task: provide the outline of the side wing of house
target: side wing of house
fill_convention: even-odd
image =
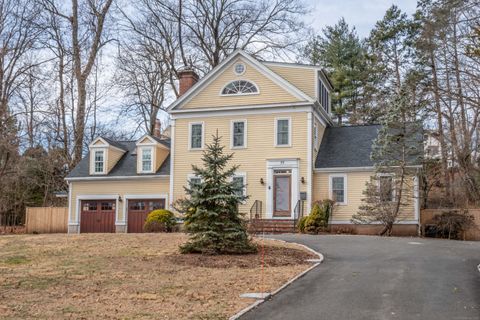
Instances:
[[[338,127],[327,128],[316,159],[315,165],[313,189],[314,201],[318,201],[326,199],[331,199],[337,201],[331,221],[333,229],[340,229],[344,232],[356,232],[376,234],[382,229],[380,225],[359,226],[352,224],[351,220],[353,215],[357,213],[365,195],[366,184],[375,173],[374,165],[370,158],[372,144],[378,133],[380,126],[376,125],[364,126]],[[413,175],[407,178],[405,182],[404,197],[406,204],[402,207],[400,216],[393,231],[400,235],[416,235],[418,230],[419,216],[419,181],[417,176]]]
[[[136,141],[115,141],[101,137],[94,140],[89,147],[89,152],[66,178],[69,185],[69,233],[110,232],[143,232],[143,224],[147,214],[153,209],[168,208],[169,204],[169,191],[170,141],[147,135]]]

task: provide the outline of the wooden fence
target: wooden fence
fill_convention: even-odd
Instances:
[[[25,224],[27,233],[66,233],[68,226],[68,207],[26,207],[26,220]]]
[[[468,212],[469,214],[474,216],[476,227],[466,232],[464,239],[467,240],[480,240],[480,209],[469,209]],[[436,215],[452,209],[423,209],[420,216],[421,226],[431,223],[434,216]]]

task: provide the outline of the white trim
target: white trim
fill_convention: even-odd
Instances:
[[[328,224],[339,224],[358,225],[360,226],[365,225],[381,225],[382,223],[378,221],[373,221],[369,223],[354,223],[349,220],[344,220],[346,221],[340,220],[333,220]],[[397,221],[393,224],[396,225],[417,225],[418,223],[418,221],[414,220],[400,220],[402,221]]]
[[[181,119],[202,118],[209,117],[232,116],[237,116],[252,115],[263,114],[284,113],[307,112],[311,111],[313,108],[312,104],[308,104],[302,103],[303,104],[273,105],[252,106],[244,107],[227,107],[216,109],[192,109],[184,110],[187,112],[179,112],[171,115],[172,119]]]
[[[136,141],[136,146],[143,145],[150,145],[157,144],[159,143],[148,134],[146,134]],[[150,139],[150,143],[142,143],[140,142],[146,138],[148,138],[149,141]]]
[[[396,201],[396,192],[395,183],[396,185],[395,177],[396,177],[395,173],[389,172],[380,172],[376,174],[377,178],[377,192],[380,194],[381,185],[380,187],[381,179],[378,178],[385,177],[391,177],[392,181],[392,200],[390,201],[386,201],[389,202]]]
[[[92,175],[104,175],[107,173],[108,157],[108,153],[107,151],[108,147],[102,146],[96,146],[89,148],[91,149],[90,156],[90,164],[91,168],[90,173]],[[100,172],[96,172],[96,162],[95,157],[97,152],[102,152],[103,161],[102,171]]]
[[[187,182],[188,182],[193,178],[197,178],[201,179],[200,177],[193,173],[188,173],[187,176]]]
[[[143,199],[147,200],[152,199],[164,199],[165,201],[165,209],[169,209],[169,195],[166,193],[163,193],[159,194],[125,194],[123,197],[123,216],[124,220],[122,220],[116,221],[116,225],[123,225],[127,226],[127,228],[126,232],[128,233],[128,200],[133,199],[131,200],[138,199]]]
[[[298,158],[281,158],[279,159],[267,159],[266,164],[266,172],[267,176],[266,187],[266,210],[265,214],[266,218],[273,219],[278,218],[273,216],[273,195],[274,189],[273,182],[274,170],[283,169],[287,169],[291,170],[291,214],[290,218],[293,218],[294,208],[297,202],[300,197],[300,180],[299,175],[300,169],[299,165],[300,161]],[[278,217],[280,219],[287,219],[290,217]]]
[[[324,120],[328,122],[328,124],[334,126],[334,124],[332,120],[331,115],[325,110],[324,109],[321,105],[318,100],[313,104],[317,107],[315,109],[324,119]]]
[[[269,61],[264,61],[263,64],[267,66],[278,66],[294,68],[312,69],[315,70],[322,70],[322,68],[318,66],[313,65],[299,64],[283,62]]]
[[[205,129],[205,125],[204,121],[199,121],[201,122],[189,122],[188,141],[188,150],[192,151],[203,150],[204,148]],[[202,125],[202,129],[201,146],[200,148],[192,148],[192,139],[191,141],[192,135],[191,137],[192,130],[192,126],[195,125],[200,125],[198,124]]]
[[[314,168],[315,173],[316,172],[341,172],[360,171],[374,171],[376,167],[372,166],[369,166],[365,167],[341,167],[321,168]],[[410,168],[422,168],[422,165],[412,165],[406,167]],[[391,168],[395,168],[397,167],[393,167]]]
[[[312,185],[313,175],[312,167],[313,169],[313,162],[312,139],[312,128],[313,120],[312,111],[307,114],[307,175],[306,180],[307,178],[307,198],[306,213],[309,214],[311,209],[312,195],[313,189]]]
[[[246,119],[234,119],[230,121],[230,148],[233,149],[246,149],[247,147],[247,136],[248,138],[247,131],[248,130],[247,127],[248,127]],[[236,123],[237,122],[243,122],[244,124],[244,137],[243,142],[244,140],[244,145],[242,146],[235,146],[233,145],[234,139],[234,123]]]
[[[347,174],[341,173],[337,174],[330,174],[329,177],[329,199],[330,199],[334,200],[332,195],[333,195],[332,183],[332,179],[336,177],[342,177],[344,180],[344,201],[342,202],[335,202],[335,204],[343,206],[346,205],[348,205],[348,200],[347,196],[348,186]]]
[[[171,130],[171,138],[170,159],[170,166],[169,187],[169,193],[170,197],[169,201],[170,205],[173,205],[173,201],[174,197],[173,193],[174,191],[174,174],[175,150],[175,128],[176,126],[175,119],[172,119],[170,124]],[[172,209],[172,207],[169,208]]]
[[[218,95],[221,97],[230,97],[243,96],[254,95],[258,95],[260,94],[260,90],[258,85],[253,81],[248,79],[235,79],[230,81],[221,88]],[[232,94],[223,94],[223,91],[226,87],[227,86],[233,82],[237,82],[238,81],[243,81],[248,82],[254,85],[257,91],[255,92],[238,93]]]
[[[154,153],[154,148],[151,146],[149,146],[142,145],[136,148],[138,149],[137,156],[137,172],[140,173],[154,173],[154,163],[156,163],[156,156]],[[150,150],[150,170],[143,170],[143,155],[145,150]]]
[[[414,213],[415,219],[418,223],[419,222],[420,214],[420,201],[419,182],[419,178],[420,177],[416,176],[414,178]]]
[[[308,96],[299,89],[294,86],[271,70],[260,62],[244,52],[243,50],[237,48],[230,56],[225,59],[192,87],[184,94],[171,104],[167,109],[168,113],[180,105],[189,101],[197,92],[217,78],[221,73],[221,71],[233,63],[237,58],[242,57],[254,67],[255,67],[265,75],[273,80],[278,85],[297,98],[301,100],[309,101],[313,102],[311,97]]]
[[[247,173],[245,172],[235,172],[235,173],[232,177],[232,181],[234,177],[242,177],[243,179],[243,183],[244,185],[243,190],[243,194],[244,196],[248,196],[247,189],[248,182],[247,177]],[[247,203],[245,202],[247,201],[243,202],[241,203],[243,204]]]
[[[337,172],[339,173],[343,172],[362,171],[373,171],[376,169],[372,166],[370,167],[344,167],[320,168],[314,168],[314,172],[317,173],[333,173]]]
[[[274,147],[292,147],[292,122],[291,117],[275,117],[274,120]],[[284,145],[279,145],[278,142],[277,129],[278,131],[278,121],[280,121],[281,120],[288,120],[288,144]]]
[[[148,179],[163,178],[167,178],[171,175],[139,175],[137,176],[112,176],[84,177],[77,177],[65,178],[66,181],[89,181],[108,180],[135,180]]]
[[[68,193],[68,222],[70,226],[70,223],[74,223],[75,221],[72,220],[72,185],[70,182],[67,182],[69,190]]]
[[[69,221],[69,225],[73,226],[77,226],[81,225],[81,201],[84,200],[116,200],[115,207],[115,225],[117,225],[118,219],[118,209],[119,199],[120,195],[118,194],[101,195],[95,194],[95,195],[81,194],[82,195],[77,195],[75,200],[76,206],[76,221]],[[80,233],[80,227],[77,232]]]
[[[235,75],[239,76],[243,75],[246,71],[246,69],[247,69],[245,64],[241,62],[240,62],[233,64],[233,71]],[[236,70],[236,66],[238,65],[242,65],[243,67],[243,72],[239,73]]]
[[[169,113],[172,117],[176,118],[180,117],[180,114],[187,114],[208,113],[207,115],[226,112],[227,111],[242,111],[243,115],[246,109],[247,110],[259,111],[261,109],[282,108],[287,107],[292,109],[290,110],[295,110],[295,107],[313,107],[315,103],[307,102],[293,102],[289,103],[274,103],[270,104],[250,105],[227,106],[223,107],[207,107],[188,109],[177,110],[173,110]],[[271,110],[267,112],[272,112]]]
[[[92,141],[89,145],[89,149],[92,148],[101,148],[105,147],[108,148],[110,147],[123,152],[124,153],[127,151],[125,150],[112,145],[106,141],[106,140],[101,137],[98,137]],[[101,142],[105,145],[95,145],[95,144],[98,140],[103,141]]]

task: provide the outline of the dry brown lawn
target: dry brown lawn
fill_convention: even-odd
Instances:
[[[115,319],[225,319],[250,304],[252,300],[238,297],[242,293],[249,292],[272,291],[311,265],[304,260],[316,257],[299,246],[265,240],[265,268],[263,289],[261,283],[261,254],[242,256],[218,256],[182,255],[178,253],[178,246],[187,239],[184,234],[94,234],[72,235],[57,234],[53,235],[16,235],[0,236],[0,319],[32,318],[51,319],[90,319],[94,318]]]

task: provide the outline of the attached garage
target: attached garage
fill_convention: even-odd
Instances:
[[[116,200],[81,200],[81,207],[80,230],[81,233],[115,233],[115,224]]]
[[[127,219],[128,217],[127,232],[130,233],[142,233],[144,224],[147,217],[150,212],[157,209],[165,209],[165,199],[157,199],[128,199],[128,208]]]

